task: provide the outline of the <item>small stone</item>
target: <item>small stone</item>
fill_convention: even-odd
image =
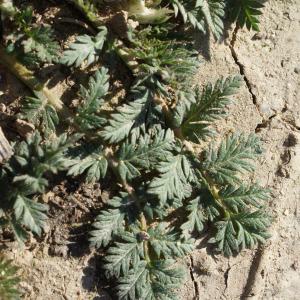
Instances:
[[[296,74],[300,74],[300,67],[296,67],[294,70],[294,71]]]
[[[4,103],[0,103],[0,112],[3,113],[6,111],[6,107]]]
[[[252,38],[252,40],[259,40],[266,39],[266,35],[262,33],[259,32],[255,34]]]
[[[18,119],[14,122],[14,126],[20,136],[25,137],[26,137],[31,134],[32,134],[35,129],[35,126],[32,124],[23,120],[19,119]]]
[[[68,255],[68,251],[69,251],[67,246],[65,245],[59,245],[52,247],[52,249],[51,249],[53,254],[57,256],[62,256],[60,257],[66,258]]]
[[[287,208],[283,213],[283,215],[287,216],[289,214],[289,210]]]
[[[1,163],[8,160],[12,155],[13,153],[12,147],[11,147],[2,130],[0,126],[0,163]]]

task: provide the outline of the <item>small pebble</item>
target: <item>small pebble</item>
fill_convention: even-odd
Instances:
[[[296,74],[300,74],[300,67],[296,67],[294,70],[294,71]]]
[[[0,103],[0,112],[4,113],[6,111],[6,107],[4,103]]]

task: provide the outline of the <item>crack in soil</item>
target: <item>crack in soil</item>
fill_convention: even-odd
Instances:
[[[199,294],[199,287],[197,281],[195,280],[194,271],[194,263],[192,255],[189,256],[190,260],[190,275],[194,285],[195,297],[196,300],[200,299]]]
[[[246,299],[254,295],[253,292],[254,284],[259,280],[258,278],[258,274],[259,274],[263,275],[259,271],[259,270],[261,266],[264,254],[264,250],[266,250],[262,247],[259,247],[256,251],[255,255],[252,261],[249,271],[246,284],[244,288],[243,292],[241,296],[241,299]]]
[[[228,265],[227,269],[224,274],[225,288],[223,294],[224,295],[228,287],[228,283],[229,273],[232,267],[232,265],[231,267],[229,262],[228,260]]]
[[[238,66],[240,74],[243,78],[247,87],[249,93],[250,93],[252,100],[252,101],[261,117],[263,117],[258,106],[257,99],[257,97],[253,91],[252,88],[249,78],[246,76],[245,67],[239,60],[238,57],[237,53],[234,47],[237,37],[238,31],[240,27],[237,24],[233,32],[232,38],[229,44],[229,46],[231,53],[233,59],[236,65]]]

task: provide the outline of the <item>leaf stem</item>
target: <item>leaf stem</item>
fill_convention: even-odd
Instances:
[[[21,81],[36,95],[40,95],[46,98],[49,104],[53,106],[56,110],[63,110],[63,104],[59,97],[52,92],[37,79],[34,75],[33,71],[30,70],[18,61],[16,57],[7,53],[3,45],[0,45],[0,63],[5,67],[14,75]]]
[[[134,201],[137,207],[140,212],[139,216],[140,226],[141,231],[147,233],[148,229],[147,221],[143,212],[142,209],[140,202],[135,192],[133,187],[125,180],[121,178],[118,169],[118,162],[114,160],[113,153],[114,155],[113,150],[111,147],[107,147],[104,151],[104,155],[106,158],[114,174],[118,179],[119,182],[121,183],[122,187]],[[148,242],[147,240],[143,240],[143,246],[145,259],[148,263],[152,262],[149,255]]]

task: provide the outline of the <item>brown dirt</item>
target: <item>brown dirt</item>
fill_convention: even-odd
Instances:
[[[179,292],[179,299],[187,300],[200,299],[277,299],[290,300],[299,298],[300,288],[300,255],[299,224],[300,220],[298,204],[300,199],[300,34],[300,4],[298,0],[269,0],[261,20],[261,33],[248,32],[244,30],[239,30],[235,40],[233,33],[221,44],[211,42],[210,61],[205,61],[200,69],[197,80],[201,84],[218,79],[220,75],[239,74],[245,75],[245,83],[240,92],[227,120],[217,124],[218,131],[223,134],[230,131],[257,132],[265,146],[265,154],[259,163],[255,177],[261,185],[272,188],[272,198],[269,205],[274,221],[271,229],[272,237],[265,246],[258,249],[244,251],[238,256],[227,259],[221,256],[213,256],[204,241],[199,242],[196,250],[184,260],[191,272],[187,281]],[[97,270],[97,262],[88,247],[86,236],[87,228],[84,224],[94,216],[108,196],[107,188],[103,186],[74,185],[70,186],[60,181],[56,188],[42,198],[51,205],[49,227],[41,240],[37,241],[32,237],[25,249],[19,249],[15,243],[6,243],[6,252],[23,270],[21,287],[23,292],[23,299],[41,300],[80,299],[111,299],[105,291],[105,283],[101,274]],[[24,93],[24,88],[11,76],[1,69],[0,90],[6,92],[1,98],[7,106],[8,115],[17,110],[16,105],[10,103]],[[73,86],[72,76],[62,82],[60,70],[53,70],[58,74],[55,81],[60,83],[59,87]],[[207,57],[207,50],[201,49]],[[51,72],[44,77],[51,76]]]

